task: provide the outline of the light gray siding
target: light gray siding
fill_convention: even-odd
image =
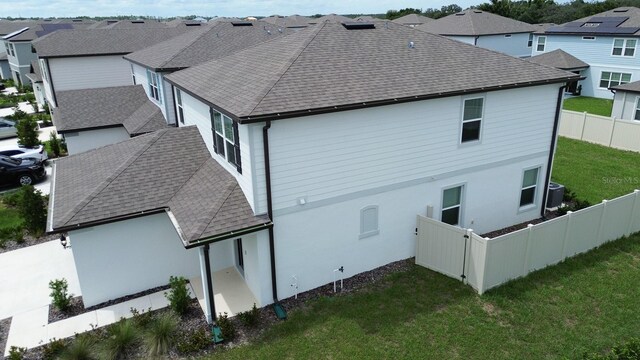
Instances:
[[[108,56],[98,56],[55,58],[48,59],[54,90],[60,91],[132,85],[129,63],[123,59],[121,55],[110,55]]]
[[[635,117],[637,107],[640,106],[640,93],[628,92],[618,90],[620,91],[616,91],[614,99],[612,112],[611,116],[617,119],[632,120],[636,120]]]
[[[518,33],[516,34],[489,35],[479,36],[476,45],[480,47],[504,53],[516,57],[527,57],[531,56],[531,47],[528,47],[529,33]]]
[[[67,144],[68,152],[70,155],[79,153],[107,145],[123,141],[131,138],[123,126],[115,127],[91,130],[87,130],[76,132],[65,133],[64,137]]]

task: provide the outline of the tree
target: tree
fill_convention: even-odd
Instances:
[[[18,140],[18,144],[27,147],[34,147],[40,144],[38,137],[38,125],[35,119],[31,116],[27,116],[17,121],[16,125]]]
[[[404,8],[406,9],[394,10],[388,10],[386,14],[386,19],[391,20],[402,17],[403,16],[411,14],[422,14],[422,10],[421,9],[409,8]]]
[[[54,131],[51,131],[49,137],[49,147],[51,151],[55,157],[59,157],[61,153],[61,142]]]
[[[19,205],[20,214],[24,219],[24,224],[29,233],[36,237],[40,236],[44,232],[46,223],[47,209],[41,192],[30,185],[26,185],[21,188],[21,193]]]

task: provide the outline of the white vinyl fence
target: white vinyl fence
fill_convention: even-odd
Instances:
[[[562,110],[561,114],[559,130],[559,135],[571,138],[599,144],[620,149],[640,152],[640,122],[619,119],[566,110]]]
[[[580,210],[536,225],[530,225],[524,229],[494,238],[482,238],[471,230],[454,227],[426,217],[417,216],[416,264],[426,267],[452,277],[460,279],[474,288],[481,294],[512,279],[524,276],[532,272],[560,262],[569,257],[588,251],[605,243],[640,231],[640,190],[635,190],[633,193]]]

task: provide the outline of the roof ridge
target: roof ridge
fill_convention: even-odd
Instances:
[[[256,104],[248,113],[249,117],[253,112],[261,103],[274,88],[283,77],[287,73],[291,67],[298,59],[301,55],[307,48],[311,42],[315,39],[321,30],[326,26],[327,22],[326,21],[313,28],[313,30],[310,35],[308,35],[309,38],[303,46],[301,46],[301,50],[297,54],[294,59],[291,59],[286,66],[282,67],[284,71],[279,72],[279,75],[276,81],[271,84],[265,92],[256,103]]]
[[[114,172],[112,176],[109,176],[99,184],[93,192],[72,209],[63,217],[65,225],[78,213],[82,210],[95,198],[111,183],[116,179],[136,160],[156,142],[165,135],[167,131],[151,134],[147,144],[135,153],[126,161],[119,166]],[[70,216],[67,214],[73,214]]]
[[[177,57],[184,51],[193,44],[210,31],[218,27],[221,23],[217,23],[210,27],[204,27],[202,33],[195,37],[178,51],[172,57],[161,63],[160,67],[165,66]],[[175,39],[175,37],[166,40],[153,45],[151,46],[156,46],[165,42],[170,41]],[[191,32],[185,32],[183,35],[191,34]],[[181,35],[176,36],[180,37]]]

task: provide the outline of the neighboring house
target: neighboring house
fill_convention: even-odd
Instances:
[[[553,51],[534,56],[527,59],[531,62],[556,68],[561,70],[570,71],[576,74],[584,76],[589,66],[588,64],[560,49],[558,49]],[[574,81],[569,83],[567,89],[567,93],[580,96],[582,87],[581,81]]]
[[[615,86],[610,89],[615,92],[612,111],[611,116],[617,119],[640,121],[640,81],[633,82],[622,85]]]
[[[522,58],[531,56],[531,50],[534,32],[539,29],[536,26],[476,9],[470,9],[431,21],[415,27],[419,30],[444,36],[480,47],[497,51],[516,57]]]
[[[403,25],[414,27],[421,25],[425,23],[433,21],[434,19],[424,16],[416,14],[409,14],[393,20],[392,21],[394,22]]]
[[[329,14],[324,16],[323,16],[314,20],[315,19],[312,19],[312,23],[322,23],[327,21],[338,22],[336,23],[349,22],[354,21],[354,19],[341,15],[333,14]]]
[[[1,39],[5,36],[25,28],[30,27],[37,25],[37,21],[18,21],[0,20],[0,75],[2,79],[13,79],[13,74],[10,69],[8,54],[12,51],[12,46],[8,43],[6,43]]]
[[[168,127],[159,108],[148,99],[142,85],[131,85],[115,87],[62,91],[58,93],[58,107],[52,109],[52,117],[58,133],[62,135],[66,142],[69,154],[75,154],[128,139],[131,137]]]
[[[283,17],[277,15],[273,15],[262,19],[261,20],[276,26],[280,27],[284,27],[294,29],[304,28],[312,25],[316,23],[316,19],[313,19],[306,17],[298,15],[294,15]]]
[[[168,25],[159,21],[153,20],[124,20],[108,19],[101,21],[97,22],[87,27],[89,29],[122,29],[159,28],[164,28]]]
[[[587,77],[582,83],[582,95],[603,98],[614,98],[608,88],[635,81],[640,80],[640,61],[638,61],[638,44],[640,36],[640,9],[635,7],[622,7],[560,25],[547,28],[544,32],[535,34],[532,56],[560,49],[588,64],[589,68],[582,73]]]
[[[0,52],[0,78],[3,79],[7,79],[11,78],[11,73],[9,64],[8,60],[8,56],[5,49],[3,48]]]
[[[27,77],[30,81],[37,104],[40,108],[44,108],[46,103],[44,91],[43,81],[39,64],[38,60],[33,60],[31,64],[30,71],[27,75]]]
[[[131,74],[131,65],[121,57],[132,52],[161,42],[200,27],[175,27],[171,28],[164,26],[159,28],[147,27],[128,29],[87,29],[59,31],[39,39],[33,42],[42,70],[46,101],[53,107],[57,106],[57,92],[63,91],[84,89],[130,85],[134,84]]]
[[[197,276],[194,247],[199,247],[199,267],[210,321],[219,292],[213,272],[224,267],[240,274],[260,307],[331,282],[340,267],[345,278],[415,254],[416,214],[428,214],[449,224],[470,227],[481,233],[538,218],[544,209],[558,119],[556,115],[562,96],[562,85],[578,76],[392,23],[366,25],[326,22],[168,75],[164,78],[177,89],[174,100],[180,107],[183,128],[162,130],[55,162],[48,230],[70,234],[85,306],[167,283],[168,275]],[[116,271],[106,265],[118,260]]]
[[[126,55],[124,59],[130,61],[131,76],[136,84],[144,84],[150,99],[161,108],[169,124],[176,124],[180,109],[174,107],[173,99],[174,95],[171,85],[164,80],[165,76],[173,72],[229,55],[246,48],[292,33],[295,30],[270,24],[263,21],[241,22],[219,21],[213,24]]]

